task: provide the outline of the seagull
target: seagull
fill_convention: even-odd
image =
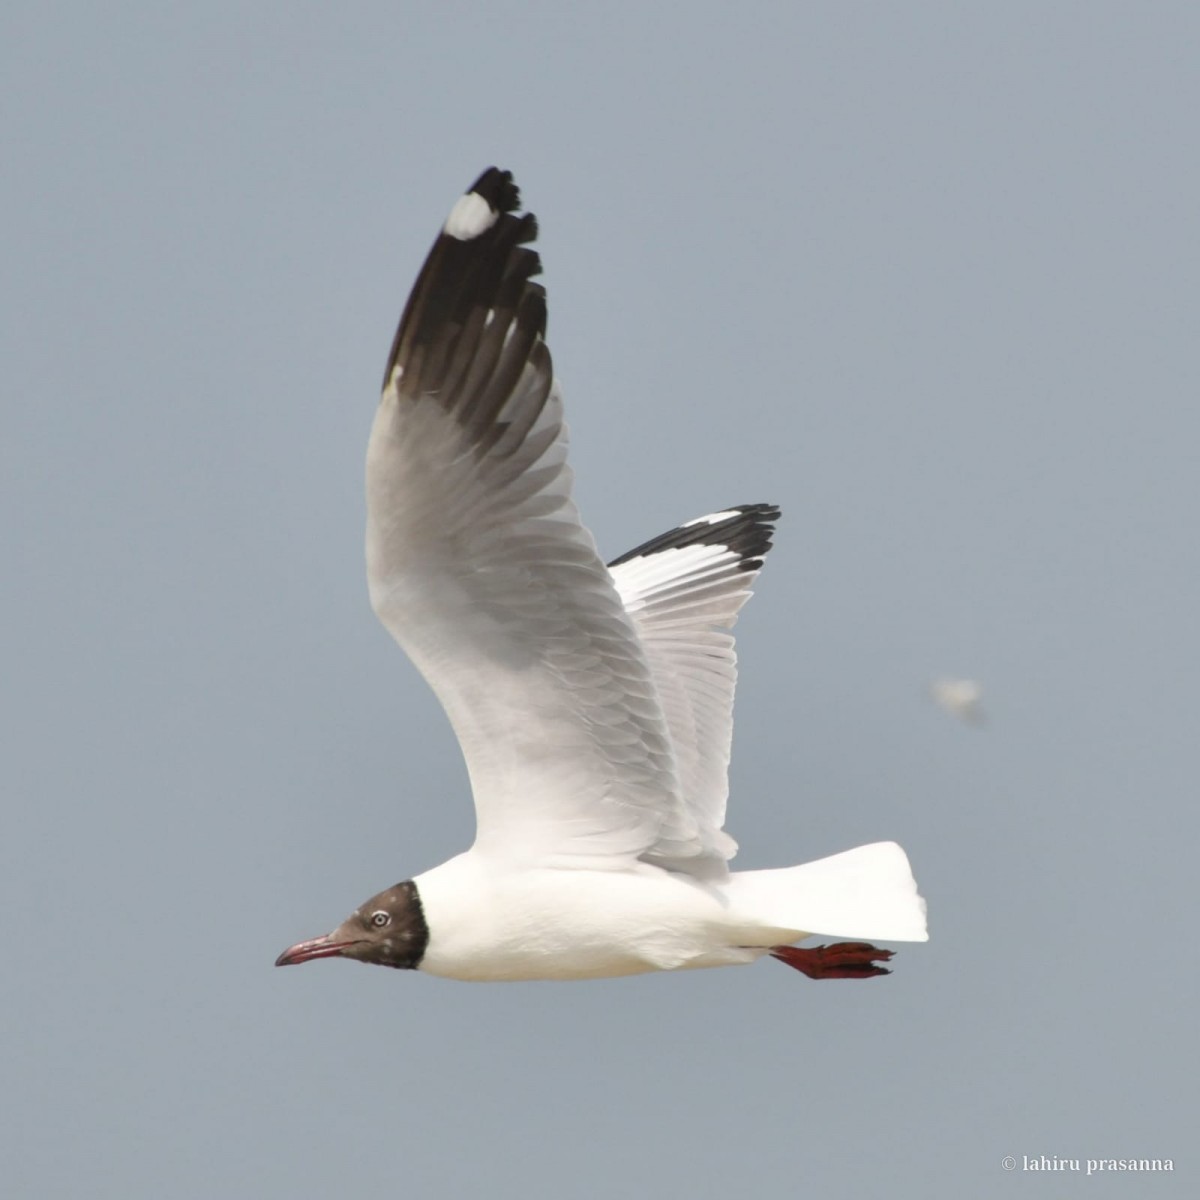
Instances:
[[[573,501],[562,396],[545,339],[546,307],[533,214],[523,214],[511,173],[490,167],[453,206],[419,273],[392,344],[367,453],[367,569],[372,608],[433,689],[450,719],[468,768],[477,821],[476,840],[466,852],[371,897],[331,933],[289,947],[276,966],[337,957],[467,981],[576,980],[742,964],[770,955],[814,979],[882,976],[893,953],[871,942],[927,940],[925,910],[904,851],[892,841],[867,845],[799,866],[736,873],[728,867],[737,845],[724,830],[736,668],[731,629],[764,562],[779,509],[767,503],[736,505],[693,519],[604,565]],[[794,945],[815,935],[850,940],[807,948]]]

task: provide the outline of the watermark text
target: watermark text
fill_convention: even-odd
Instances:
[[[1089,1176],[1102,1173],[1141,1172],[1173,1172],[1175,1168],[1172,1158],[1083,1158],[1052,1155],[1023,1155],[1017,1156],[1007,1155],[1001,1161],[1001,1166],[1006,1171],[1037,1172],[1077,1172]]]

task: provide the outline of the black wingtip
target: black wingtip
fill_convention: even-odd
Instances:
[[[632,550],[609,563],[610,567],[617,566],[632,559],[693,545],[717,545],[726,547],[739,556],[738,569],[745,571],[756,571],[762,568],[764,555],[771,549],[774,524],[780,517],[780,507],[765,503],[734,506],[684,524]]]
[[[499,213],[516,212],[521,204],[519,187],[514,183],[512,172],[491,166],[486,169],[467,190],[467,193],[477,193],[495,211]]]
[[[541,271],[538,252],[527,247],[537,238],[538,226],[533,214],[518,212],[521,196],[510,172],[489,166],[452,206],[409,295],[386,365],[382,385],[386,391],[398,363],[403,365],[406,389],[413,394],[437,390],[446,384],[452,357],[462,366],[475,352],[491,317],[485,315],[503,300],[509,319],[518,309],[522,285]],[[497,321],[487,344],[496,352],[502,347],[503,320]],[[480,318],[460,347],[459,336],[473,312]],[[544,335],[544,316],[537,334]]]
[[[479,195],[496,214],[503,215],[518,212],[522,206],[519,186],[514,182],[512,172],[489,166],[467,190],[467,195],[473,193]],[[519,226],[514,238],[516,244],[526,245],[536,241],[539,232],[537,220],[533,213],[524,213],[518,218]]]

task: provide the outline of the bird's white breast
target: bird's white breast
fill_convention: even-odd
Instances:
[[[429,943],[419,968],[435,975],[475,981],[596,978],[689,967],[728,965],[754,961],[766,947],[736,945],[744,924],[731,914],[719,888],[639,862],[619,870],[508,865],[470,851],[415,879],[429,930]]]

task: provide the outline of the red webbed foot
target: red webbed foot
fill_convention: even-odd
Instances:
[[[875,964],[877,960],[887,961],[893,957],[893,951],[880,949],[868,943],[844,942],[807,948],[784,946],[773,947],[770,952],[773,957],[813,979],[844,978],[865,978],[892,973],[886,968]]]

